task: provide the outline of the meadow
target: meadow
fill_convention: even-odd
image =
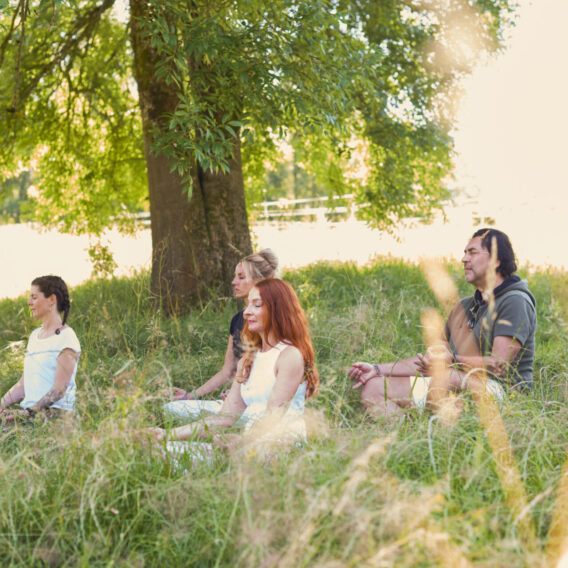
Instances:
[[[493,456],[473,402],[468,398],[457,423],[447,427],[430,414],[411,412],[398,419],[373,421],[365,415],[346,373],[355,360],[382,361],[423,351],[420,313],[437,303],[419,267],[383,258],[361,269],[352,264],[317,264],[283,274],[296,289],[310,321],[321,379],[321,393],[309,405],[310,440],[306,448],[287,451],[267,462],[252,454],[238,455],[184,472],[161,458],[158,451],[137,441],[133,433],[140,428],[164,423],[160,411],[168,386],[197,387],[222,366],[230,318],[238,309],[235,301],[212,292],[209,302],[185,316],[167,320],[151,305],[147,272],[129,278],[93,280],[72,290],[71,323],[82,343],[77,411],[72,419],[4,428],[0,432],[0,556],[3,566],[314,566],[330,568],[347,566],[406,567],[457,566],[515,567],[544,565],[548,534],[568,445],[567,274],[553,271],[522,271],[536,297],[539,320],[534,389],[530,394],[511,394],[500,410],[530,505],[523,513],[535,530],[535,544],[530,545],[519,531],[520,519],[512,514],[498,477]],[[0,392],[7,390],[20,376],[27,337],[37,323],[31,319],[24,297],[0,302]],[[447,266],[462,296],[470,293],[458,266]]]

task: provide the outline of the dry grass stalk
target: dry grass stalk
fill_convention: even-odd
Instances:
[[[511,446],[498,405],[494,398],[486,390],[487,376],[485,369],[475,369],[472,373],[468,382],[478,409],[478,413],[489,443],[496,465],[499,478],[509,507],[513,515],[517,520],[517,528],[521,545],[527,555],[533,556],[538,549],[538,542],[534,525],[530,516],[521,514],[528,506],[528,500],[523,482],[517,467]],[[497,249],[496,239],[493,237],[490,262],[487,274],[487,289],[493,291],[496,285]],[[495,317],[495,299],[492,292],[486,299],[488,303],[488,313]]]
[[[568,458],[564,465],[561,477],[559,481],[559,485],[551,522],[549,530],[546,550],[547,566],[558,568],[564,568],[568,567]]]
[[[422,507],[412,519],[408,519],[408,524],[406,528],[406,535],[387,545],[382,547],[362,564],[375,568],[385,568],[397,565],[396,556],[401,548],[412,543],[419,543],[427,549],[437,560],[441,566],[450,566],[458,568],[468,568],[472,565],[457,545],[452,541],[452,537],[445,531],[431,518],[430,513],[439,500],[443,499],[441,495],[437,495],[423,503],[427,507]]]
[[[452,279],[441,262],[430,259],[421,263],[421,268],[429,285],[441,306],[443,307],[445,312],[448,312],[459,300],[458,292]]]
[[[358,485],[367,478],[367,472],[371,458],[375,456],[384,454],[386,448],[393,440],[397,434],[393,433],[386,437],[375,441],[371,444],[357,457],[353,459],[351,466],[352,472],[345,484],[341,496],[333,509],[333,515],[338,516],[348,505],[352,503],[353,497]],[[318,519],[322,513],[327,515],[328,506],[322,511],[320,507],[314,506],[309,509],[307,518],[298,531],[291,545],[287,548],[286,552],[277,565],[284,568],[298,565],[298,560],[305,550],[319,525]]]
[[[439,416],[441,421],[446,424],[454,424],[459,416],[459,411],[455,404],[455,399],[450,396],[448,381],[448,370],[447,350],[443,341],[444,333],[444,323],[439,313],[433,309],[427,309],[422,313],[421,320],[424,332],[424,340],[431,363],[431,380],[427,397],[428,406],[434,410]]]
[[[497,403],[486,391],[487,375],[484,368],[471,371],[468,382],[478,409],[480,419],[487,436],[496,465],[500,481],[509,506],[517,523],[521,545],[527,554],[533,555],[538,549],[536,533],[531,517],[522,513],[528,507],[528,500],[522,480],[515,462],[514,456]],[[442,351],[444,333],[442,319],[436,311],[432,309],[424,311],[422,318],[424,329],[425,342],[431,350],[432,362],[432,379],[430,391],[428,395],[429,404],[436,410],[453,403],[441,403],[444,398],[451,401],[447,396],[447,363]],[[449,275],[442,276],[439,268],[424,265],[423,269],[430,285],[441,304],[446,306],[450,298],[454,299],[457,295],[454,284],[448,285]],[[487,290],[494,290],[496,283],[497,253],[497,243],[493,238],[490,262],[487,272]],[[494,312],[495,302],[494,295],[490,294],[487,298],[489,314]],[[448,416],[458,416],[459,410],[454,405],[455,413]]]
[[[384,438],[375,441],[367,447],[365,451],[352,461],[352,472],[345,484],[343,493],[333,510],[333,515],[338,516],[352,500],[355,492],[359,484],[367,478],[367,472],[371,458],[378,455],[383,455],[387,446],[395,439],[395,434],[393,432]]]
[[[423,531],[423,543],[435,556],[441,566],[446,566],[454,568],[468,568],[473,566],[458,547],[452,540],[449,534],[441,529],[436,523],[430,522],[427,530]]]
[[[526,555],[534,556],[539,547],[534,525],[531,516],[521,514],[528,506],[528,500],[524,485],[516,464],[515,459],[497,403],[492,396],[488,394],[485,388],[486,375],[471,390],[478,409],[479,416],[487,437],[497,469],[498,476],[508,504],[514,518],[516,518],[520,544]],[[470,385],[476,384],[474,381],[470,381]],[[484,370],[479,372],[484,374]]]

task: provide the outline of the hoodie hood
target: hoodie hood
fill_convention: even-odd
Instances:
[[[493,290],[494,298],[496,299],[508,292],[515,290],[525,293],[530,300],[533,306],[536,307],[536,300],[534,296],[528,288],[528,284],[527,280],[522,280],[518,275],[512,275],[506,279],[497,287]],[[474,302],[477,304],[481,304],[485,302],[480,291],[476,289],[474,296]]]
[[[503,284],[507,284],[508,280],[504,281],[502,285],[495,289],[494,291],[495,299],[510,291],[515,290],[521,291],[527,295],[531,301],[532,305],[536,308],[536,300],[534,296],[528,288],[528,284],[527,280],[522,280],[517,276],[509,278],[515,278],[515,281],[507,285],[500,289]]]

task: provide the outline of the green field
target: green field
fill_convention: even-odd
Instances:
[[[310,320],[322,384],[320,395],[309,404],[310,444],[265,463],[247,454],[182,473],[132,437],[135,429],[162,423],[160,408],[167,385],[195,388],[222,366],[230,318],[237,309],[236,301],[211,294],[211,302],[181,319],[163,319],[150,304],[148,274],[126,279],[92,281],[73,290],[70,323],[82,342],[77,413],[73,420],[4,428],[0,433],[0,556],[2,566],[149,566],[380,566],[413,567],[470,565],[492,567],[536,566],[542,561],[568,440],[567,293],[564,273],[537,271],[527,276],[537,300],[538,322],[535,386],[531,394],[510,396],[501,411],[530,504],[525,514],[532,518],[539,545],[534,549],[518,534],[519,520],[512,516],[496,473],[495,462],[471,399],[454,427],[442,426],[434,416],[412,412],[399,420],[373,422],[365,416],[345,372],[354,360],[378,361],[422,351],[420,311],[437,303],[418,267],[382,259],[362,269],[349,264],[320,264],[284,274],[296,289]],[[26,338],[37,324],[30,316],[24,298],[0,301],[0,389],[2,393],[20,377]],[[457,266],[448,267],[462,294],[470,293]]]

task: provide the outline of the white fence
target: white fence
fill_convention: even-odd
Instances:
[[[271,219],[279,219],[283,220],[287,219],[296,218],[315,217],[317,221],[325,221],[328,216],[334,214],[341,214],[349,218],[353,217],[354,213],[359,207],[354,201],[354,194],[347,194],[339,196],[329,196],[294,199],[283,198],[275,201],[266,201],[252,204],[252,211],[257,212],[256,218],[259,220],[269,221]],[[335,202],[346,203],[334,205]]]
[[[251,210],[256,221],[285,220],[291,220],[299,218],[314,217],[316,222],[325,222],[330,215],[341,214],[345,220],[354,218],[354,214],[361,206],[354,202],[354,194],[346,194],[337,196],[328,196],[293,199],[282,198],[274,201],[263,201],[259,203],[252,203]],[[144,227],[150,227],[150,212],[141,212],[132,214]]]

